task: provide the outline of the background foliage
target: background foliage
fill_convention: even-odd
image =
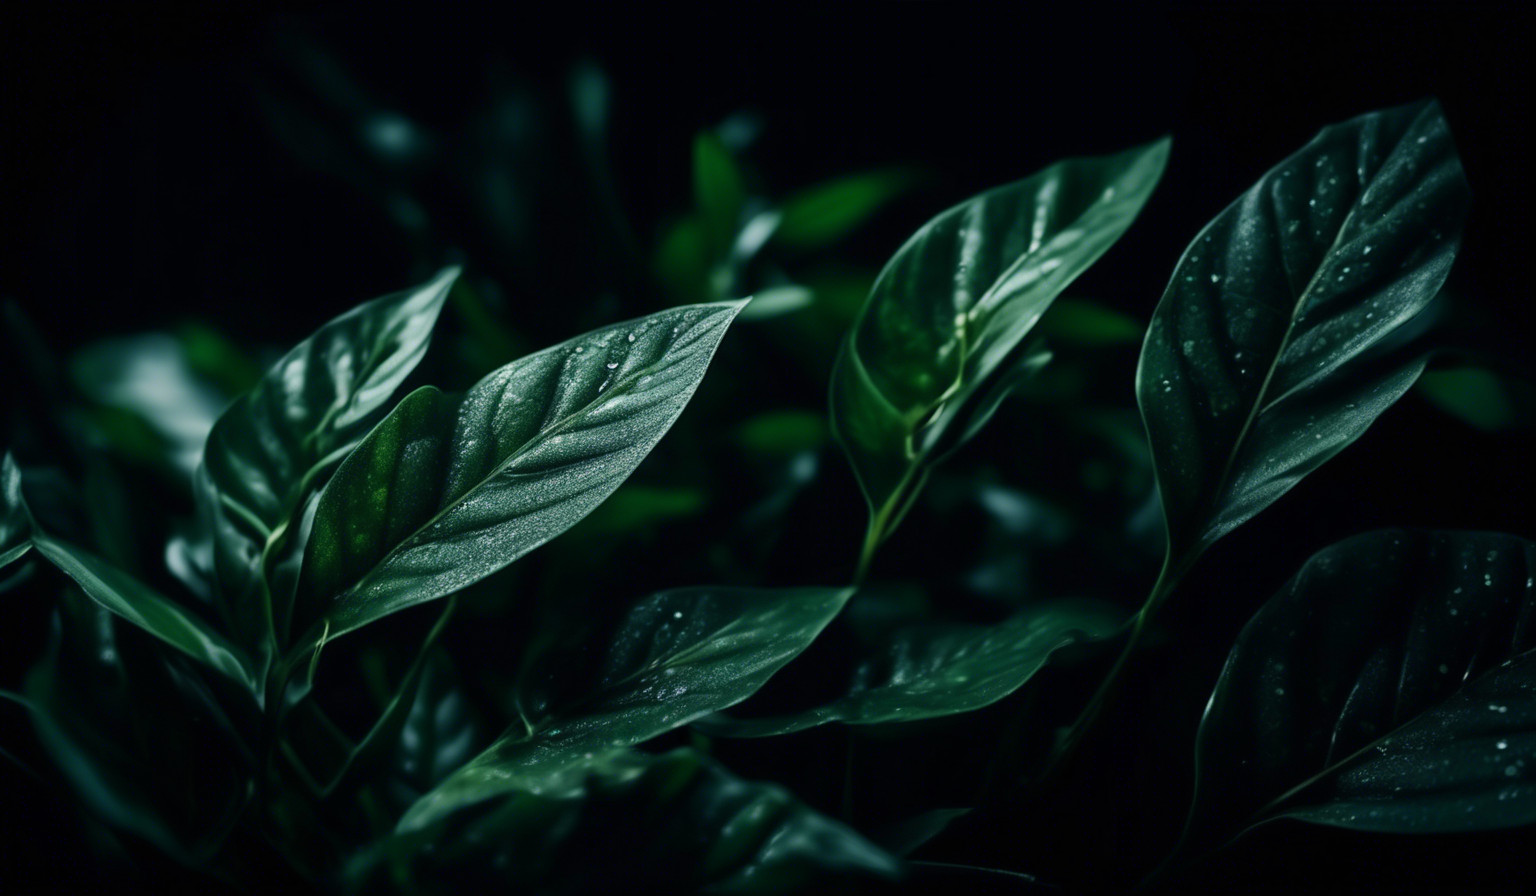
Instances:
[[[759,318],[744,312],[687,412],[625,487],[571,533],[467,594],[443,636],[448,655],[484,670],[452,720],[476,752],[496,733],[495,694],[529,671],[504,645],[549,628],[519,593],[578,600],[597,629],[647,593],[692,584],[806,585],[848,581],[866,533],[864,500],[822,420],[837,345],[881,265],[921,223],[953,203],[1067,157],[1110,153],[1173,134],[1170,165],[1136,225],[1066,295],[1093,300],[1041,321],[1057,355],[928,486],[869,574],[872,594],[759,696],[761,716],[830,702],[860,656],[909,619],[963,627],[994,623],[1040,593],[1134,609],[1157,574],[1162,547],[1132,386],[1141,334],[1185,244],[1230,201],[1327,123],[1433,94],[1441,99],[1476,197],[1438,331],[1453,353],[1356,444],[1206,555],[1145,641],[1118,698],[1052,786],[954,825],[926,848],[932,860],[1025,869],[1043,879],[1124,885],[1169,853],[1193,783],[1194,736],[1210,690],[1244,622],[1319,549],[1365,530],[1414,525],[1536,535],[1529,468],[1530,297],[1529,30],[1502,6],[1344,9],[1289,5],[1243,11],[1192,6],[1081,17],[899,6],[776,19],[708,13],[648,22],[649,42],[619,21],[552,31],[515,20],[405,22],[333,11],[89,11],[7,27],[6,204],[10,229],[0,286],[9,300],[5,381],[35,383],[8,407],[44,420],[63,407],[84,418],[12,443],[22,458],[53,457],[93,499],[92,535],[104,556],[163,571],[159,547],[175,532],[147,530],[133,508],[164,503],[197,438],[185,411],[214,412],[320,321],[456,263],[465,266],[421,379],[461,389],[508,360],[590,329],[674,305],[759,292]],[[1093,690],[1108,657],[1085,650],[998,704],[960,718],[860,730],[847,794],[845,728],[828,724],[795,734],[793,754],[771,741],[714,739],[717,758],[867,829],[913,808],[970,804],[988,745],[1014,738],[1023,756],[1041,755]],[[1181,879],[1184,887],[1290,890],[1327,881],[1390,889],[1468,887],[1507,876],[1530,845],[1530,830],[1408,839],[1280,822],[1257,830]],[[173,868],[127,864],[50,791],[7,763],[6,871],[94,886]],[[391,638],[430,629],[436,608],[403,612],[325,661],[355,672],[339,705],[373,702],[410,664]],[[3,682],[10,688],[46,649],[50,600],[25,590],[10,593]],[[185,384],[160,414],[128,414],[107,384],[164,396],[167,382]],[[425,692],[462,678],[462,668],[421,669]],[[63,359],[56,368],[28,354],[32,329]],[[63,453],[77,431],[105,433],[99,450]],[[106,684],[61,699],[113,704]],[[4,705],[5,745],[29,726]],[[560,631],[542,651],[570,650],[582,633]],[[778,213],[768,237],[738,226]],[[455,756],[451,743],[414,759],[417,765]],[[130,357],[149,367],[111,378]]]

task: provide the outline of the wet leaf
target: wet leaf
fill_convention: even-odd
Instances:
[[[1379,351],[1432,300],[1451,267],[1469,200],[1468,187],[1440,107],[1428,102],[1372,113],[1323,130],[1315,139],[1276,167],[1205,227],[1185,252],[1152,318],[1139,365],[1137,391],[1154,457],[1174,561],[1191,557],[1280,497],[1307,474],[1348,445],[1411,386],[1423,368],[1422,357],[1399,358]]]
[[[1243,629],[1211,698],[1198,738],[1199,785],[1190,825],[1194,837],[1283,817],[1363,830],[1398,832],[1449,832],[1516,826],[1536,820],[1536,545],[1514,536],[1489,533],[1388,530],[1350,538],[1317,554]]]

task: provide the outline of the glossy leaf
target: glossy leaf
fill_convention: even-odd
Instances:
[[[837,178],[805,189],[788,197],[782,204],[779,222],[772,238],[783,246],[800,249],[821,248],[845,236],[867,220],[911,183],[912,177],[903,171],[875,171]]]
[[[1360,436],[1418,377],[1424,362],[1376,357],[1435,295],[1451,267],[1469,200],[1468,188],[1439,105],[1429,102],[1372,113],[1323,130],[1313,141],[1276,167],[1210,223],[1186,250],[1150,323],[1138,371],[1137,392],[1153,453],[1174,557],[1187,558],[1275,501],[1300,479]]]
[[[515,790],[553,787],[569,773],[570,757],[636,745],[745,699],[813,641],[847,601],[851,591],[827,589],[764,590],[701,587],[660,592],[639,604],[621,624],[593,680],[579,697],[538,708],[537,717],[514,729],[416,804],[401,822],[401,830],[417,829],[455,808]],[[582,675],[582,669],[549,671],[550,675]]]
[[[886,639],[880,653],[859,663],[845,695],[821,707],[785,716],[740,719],[718,714],[701,720],[695,726],[706,734],[739,737],[762,737],[787,733],[828,723],[873,724],[921,720],[972,711],[999,701],[1018,689],[1046,664],[1054,651],[1080,642],[1107,637],[1119,627],[1120,620],[1103,608],[1089,605],[1063,604],[1032,609],[992,626],[954,625],[920,625],[899,630]]]
[[[460,399],[426,386],[405,398],[341,465],[322,493],[304,559],[298,594],[308,622],[327,627],[333,637],[401,609],[448,595],[503,567],[574,525],[622,483],[673,423],[700,382],[714,352],[742,303],[719,303],[678,308],[598,330],[508,364],[484,378]]]
[[[1116,155],[1059,162],[1022,181],[982,194],[932,219],[897,252],[879,276],[838,357],[831,383],[831,414],[835,434],[847,452],[869,502],[876,534],[883,535],[919,484],[924,457],[948,437],[975,430],[973,407],[990,394],[996,407],[996,377],[1007,374],[1016,349],[1054,298],[1112,245],[1132,223],[1162,174],[1170,145],[1166,139]]]
[[[189,656],[228,676],[254,692],[259,691],[259,680],[245,654],[211,626],[186,608],[172,601],[115,566],[89,552],[57,539],[37,526],[21,496],[19,472],[8,454],[3,468],[8,516],[18,506],[30,532],[30,543],[39,553],[77,583],[85,594],[101,606]]]
[[[507,889],[547,893],[640,892],[783,893],[834,885],[853,886],[853,878],[894,878],[899,868],[896,860],[843,825],[819,815],[777,785],[743,781],[695,751],[682,749],[659,755],[619,750],[570,757],[558,780],[545,786],[509,788],[493,801],[458,811],[423,829],[397,835],[375,860],[415,888],[486,891]],[[514,780],[519,770],[513,765],[505,771]]]
[[[273,366],[253,390],[223,412],[210,433],[198,476],[199,508],[205,530],[212,535],[219,597],[238,635],[253,647],[272,634],[274,612],[264,567],[269,550],[279,542],[305,498],[377,422],[387,401],[425,353],[434,323],[459,271],[448,268],[424,286],[371,301],[327,323]]]
[[[1507,534],[1384,530],[1352,538],[1319,552],[1243,629],[1211,698],[1199,735],[1199,788],[1190,824],[1195,833],[1286,817],[1363,830],[1406,832],[1462,831],[1530,824],[1536,814],[1536,544]]]

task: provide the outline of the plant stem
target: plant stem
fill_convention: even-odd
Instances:
[[[1192,563],[1193,558],[1187,556],[1176,564],[1170,549],[1149,595],[1131,622],[1131,631],[1126,643],[1098,688],[1054,751],[1051,759],[1040,779],[1047,780],[1060,773],[1067,759],[1076,749],[1111,697],[1128,662],[1156,612]]]

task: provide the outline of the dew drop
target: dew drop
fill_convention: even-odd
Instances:
[[[605,367],[610,370],[616,369],[618,366],[617,362],[610,362],[605,364]]]

